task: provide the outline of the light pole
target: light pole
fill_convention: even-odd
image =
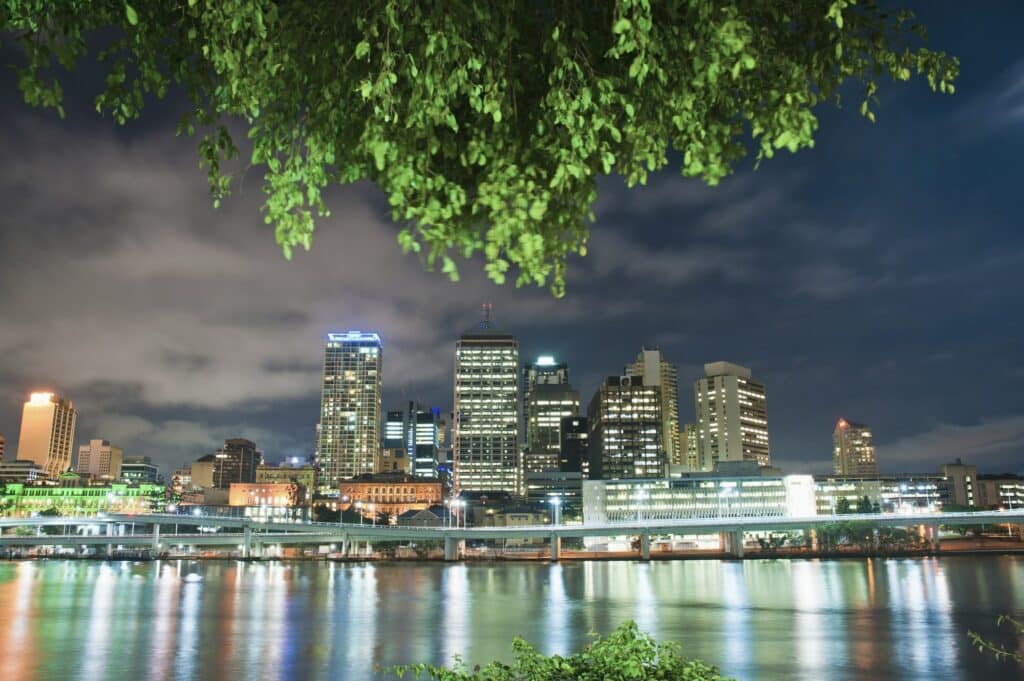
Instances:
[[[360,525],[361,527],[363,524],[363,516],[361,511],[362,505],[362,501],[357,501],[353,504],[356,508],[359,515]]]
[[[643,503],[648,497],[648,493],[646,489],[642,489],[638,491],[636,496],[637,500],[637,522],[641,522],[643,520],[643,516],[642,512],[643,508]]]
[[[552,520],[552,525],[560,525],[560,510],[562,503],[562,498],[558,496],[553,496],[548,499],[548,503],[553,507]]]
[[[461,499],[457,499],[456,503],[460,510],[459,513],[461,517],[463,529],[467,528],[466,527],[466,516],[464,510],[466,506],[466,501]],[[456,522],[456,527],[458,527],[458,522]]]
[[[372,524],[375,528],[376,522],[376,515],[375,508],[376,508],[374,503],[370,503],[369,506],[370,511],[372,515]]]

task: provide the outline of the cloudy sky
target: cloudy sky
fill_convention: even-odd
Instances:
[[[77,440],[103,437],[170,467],[210,452],[227,436],[254,438],[271,459],[312,452],[323,336],[328,330],[376,330],[383,337],[385,409],[412,398],[450,410],[454,340],[478,319],[479,304],[491,301],[498,324],[519,336],[524,358],[545,352],[569,361],[573,382],[587,401],[601,377],[619,372],[643,345],[658,346],[680,369],[682,417],[693,420],[692,384],[705,362],[723,359],[745,364],[767,385],[772,459],[787,471],[829,471],[832,427],[839,416],[872,424],[884,471],[928,471],[958,455],[988,471],[1024,471],[1024,60],[1019,37],[1024,5],[1008,0],[968,10],[962,3],[920,3],[919,14],[931,31],[931,44],[961,57],[962,73],[956,97],[932,96],[921,83],[885,88],[877,125],[868,124],[854,110],[824,111],[816,149],[740,170],[716,189],[665,171],[644,188],[628,191],[615,179],[603,184],[588,258],[572,262],[568,295],[556,301],[544,290],[492,286],[473,263],[463,265],[463,282],[455,285],[400,253],[382,195],[368,183],[339,189],[328,198],[334,217],[319,223],[312,251],[285,262],[260,214],[257,173],[219,210],[211,206],[192,140],[173,136],[178,102],[153,107],[147,120],[121,129],[92,113],[89,77],[70,89],[67,121],[23,105],[8,68],[0,76],[0,430],[14,454],[22,403],[31,389],[53,389],[73,400],[80,413]]]

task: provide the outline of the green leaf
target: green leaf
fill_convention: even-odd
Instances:
[[[131,26],[136,26],[138,23],[138,16],[136,11],[131,5],[126,3],[124,7],[127,20]]]

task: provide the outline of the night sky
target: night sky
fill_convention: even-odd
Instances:
[[[555,301],[547,291],[487,284],[479,262],[463,263],[461,284],[424,271],[415,257],[401,255],[383,195],[369,183],[333,190],[328,199],[334,217],[319,221],[312,251],[285,261],[259,211],[261,175],[257,169],[222,208],[213,210],[192,140],[172,134],[183,102],[174,98],[153,105],[145,119],[122,129],[92,112],[95,73],[68,87],[67,120],[23,104],[9,68],[0,75],[0,426],[13,455],[23,402],[31,390],[52,389],[71,399],[79,411],[77,443],[100,436],[170,468],[213,451],[226,436],[253,438],[271,460],[313,452],[324,334],[330,330],[374,330],[384,338],[384,409],[414,398],[450,410],[455,339],[478,320],[480,303],[492,302],[497,325],[519,337],[523,360],[544,352],[566,361],[585,405],[602,377],[619,373],[643,345],[657,346],[679,367],[681,420],[693,421],[692,384],[706,361],[727,360],[747,365],[767,387],[772,460],[787,472],[831,471],[831,431],[840,416],[872,425],[883,472],[929,472],[957,456],[987,472],[1024,471],[1024,191],[1024,3],[1008,0],[969,6],[961,2],[917,3],[918,15],[931,31],[930,45],[962,58],[956,96],[933,95],[922,82],[885,86],[877,125],[860,118],[854,90],[842,111],[823,109],[815,149],[777,157],[754,170],[749,162],[715,189],[667,170],[636,191],[613,179],[603,184],[588,257],[572,260],[566,298]]]

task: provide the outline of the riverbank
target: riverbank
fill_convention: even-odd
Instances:
[[[842,547],[825,550],[807,548],[785,547],[765,550],[758,547],[747,547],[740,558],[722,551],[701,549],[651,550],[650,561],[725,560],[732,561],[774,559],[898,558],[930,557],[952,555],[1009,555],[1024,554],[1024,542],[1009,538],[984,537],[943,539],[938,547],[876,550],[865,550],[861,547]],[[96,552],[87,554],[55,551],[42,553],[38,549],[8,550],[0,551],[0,560],[79,560],[90,561],[223,560],[252,562],[275,561],[355,563],[374,562],[444,562],[443,551],[432,551],[426,554],[406,553],[388,550],[376,550],[344,556],[340,554],[305,554],[299,552],[243,557],[233,552],[210,551],[199,553],[132,551]],[[456,562],[550,562],[550,554],[546,546],[532,550],[519,549],[509,552],[487,549],[472,549],[464,551]],[[559,562],[606,561],[642,561],[639,551],[583,551],[562,549],[559,554]]]

